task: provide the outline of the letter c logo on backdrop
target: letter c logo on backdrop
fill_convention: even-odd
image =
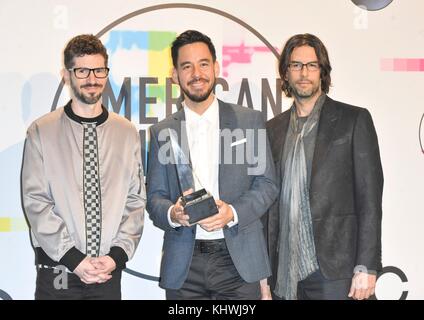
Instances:
[[[422,154],[424,155],[424,114],[423,114],[420,121],[419,128],[419,142]]]
[[[0,289],[0,300],[12,300],[11,296],[6,292]]]

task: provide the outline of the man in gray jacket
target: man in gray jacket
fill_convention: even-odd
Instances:
[[[217,99],[212,92],[219,69],[214,46],[208,36],[197,31],[188,30],[177,37],[171,48],[173,63],[173,81],[179,84],[184,96],[182,109],[150,128],[150,144],[147,180],[148,200],[148,212],[155,225],[165,231],[160,277],[160,286],[166,289],[167,299],[259,299],[261,295],[259,281],[271,274],[262,226],[260,218],[274,201],[277,195],[273,163],[262,115],[257,111],[223,102]],[[181,146],[188,146],[185,154],[192,167],[195,190],[204,188],[214,196],[219,212],[194,223],[189,222],[194,212],[188,213],[181,205],[180,196],[190,190],[181,185],[183,175],[177,175],[177,164],[167,161],[168,132],[174,132],[177,140],[182,141]],[[258,161],[249,161],[253,152]]]
[[[108,56],[105,48],[98,38],[92,35],[81,35],[72,39],[65,48],[63,77],[70,90],[71,99],[68,104],[36,120],[28,129],[24,152],[22,172],[22,197],[24,209],[30,225],[32,242],[35,249],[35,259],[37,268],[36,299],[121,299],[120,279],[126,262],[132,257],[140,239],[143,227],[145,197],[139,135],[132,123],[103,107],[100,99],[106,83],[109,71],[107,67]]]

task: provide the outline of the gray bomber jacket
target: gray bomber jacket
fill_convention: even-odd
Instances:
[[[36,254],[36,264],[56,265],[63,264],[72,272],[85,257],[86,243],[85,215],[83,197],[83,127],[81,123],[84,119],[72,112],[71,101],[66,105],[40,118],[32,123],[27,132],[22,169],[22,202],[31,230],[31,236]],[[95,119],[97,123],[99,169],[101,196],[101,232],[100,255],[110,255],[115,261],[118,268],[125,268],[125,262],[133,256],[142,234],[146,199],[143,170],[142,166],[139,135],[134,125],[124,118],[112,112],[110,114],[103,106],[103,113]]]

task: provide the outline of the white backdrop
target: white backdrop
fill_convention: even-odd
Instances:
[[[321,38],[331,55],[333,85],[329,95],[335,99],[368,108],[372,114],[379,138],[385,181],[383,204],[383,263],[387,272],[377,281],[377,298],[382,299],[399,299],[403,293],[409,299],[424,299],[423,252],[420,246],[424,241],[423,227],[422,184],[424,180],[424,153],[420,145],[420,137],[424,138],[424,129],[420,133],[420,124],[424,111],[422,103],[424,99],[424,25],[422,18],[424,4],[421,0],[394,1],[383,10],[371,12],[360,9],[349,0],[271,0],[195,1],[204,7],[189,7],[190,1],[180,8],[158,7],[140,11],[144,8],[170,3],[163,1],[47,1],[1,0],[0,5],[0,200],[0,298],[32,299],[35,285],[34,257],[20,202],[19,175],[26,128],[35,119],[55,107],[54,98],[57,92],[59,107],[68,99],[67,89],[58,92],[63,47],[70,38],[81,33],[99,33],[110,54],[111,87],[117,99],[125,79],[131,93],[130,116],[142,133],[149,125],[165,116],[166,82],[170,66],[168,46],[175,35],[187,29],[197,29],[209,35],[215,43],[223,77],[228,85],[228,89],[218,85],[217,96],[225,100],[242,103],[267,112],[268,118],[274,116],[272,107],[286,109],[291,101],[283,97],[279,100],[276,88],[277,67],[273,48],[279,52],[285,41],[293,34],[309,32]],[[153,226],[146,213],[144,233],[134,259],[127,265],[135,275],[123,273],[123,297],[127,299],[164,299],[164,293],[151,278],[158,277],[163,233]],[[147,85],[146,96],[157,98],[146,107],[145,116],[140,120],[140,83],[149,77],[157,79],[157,85]],[[261,98],[264,94],[271,98],[265,104]],[[178,96],[177,88],[172,88],[173,97]],[[120,113],[125,114],[123,105]]]

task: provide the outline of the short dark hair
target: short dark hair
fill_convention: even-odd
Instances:
[[[179,51],[180,48],[185,45],[194,43],[199,42],[205,43],[208,47],[211,54],[214,62],[216,61],[216,51],[214,46],[210,38],[204,34],[198,31],[194,30],[187,30],[179,35],[173,42],[171,48],[171,52],[173,64],[174,67],[177,68],[177,64]]]
[[[82,34],[84,35],[79,35],[71,39],[66,46],[64,50],[64,64],[67,69],[73,68],[74,64],[74,57],[80,57],[86,55],[90,55],[99,54],[103,56],[105,60],[105,65],[107,68],[108,62],[108,55],[106,49],[100,40],[95,36],[91,34]]]
[[[326,48],[320,39],[314,35],[306,33],[307,34],[298,34],[293,36],[287,41],[281,54],[279,60],[279,72],[282,82],[282,89],[287,97],[291,97],[292,95],[291,89],[289,84],[285,77],[289,66],[291,54],[295,48],[303,46],[308,46],[313,47],[317,56],[320,67],[321,88],[324,93],[328,93],[331,85],[331,77],[330,75],[332,68],[330,64],[328,53]]]

